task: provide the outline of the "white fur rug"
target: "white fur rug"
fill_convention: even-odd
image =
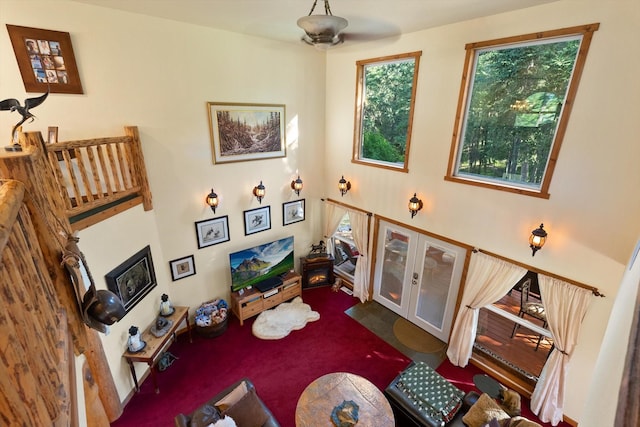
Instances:
[[[318,312],[312,311],[310,306],[302,301],[301,297],[296,297],[290,302],[282,303],[274,308],[260,313],[254,322],[252,328],[252,332],[256,337],[267,340],[278,339],[284,338],[293,330],[298,330],[303,328],[308,322],[317,320],[321,317]]]

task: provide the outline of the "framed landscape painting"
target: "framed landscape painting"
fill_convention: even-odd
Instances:
[[[286,156],[285,135],[285,105],[273,104],[219,103],[214,102],[207,103],[214,164],[284,157]]]

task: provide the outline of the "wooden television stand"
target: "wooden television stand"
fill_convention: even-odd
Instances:
[[[302,286],[301,285],[301,276],[295,273],[289,273],[283,279],[282,284],[270,290],[263,293],[254,287],[249,290],[245,289],[242,295],[237,291],[231,293],[231,310],[240,321],[240,324],[243,325],[244,320],[276,306],[281,303],[289,300],[301,295]]]

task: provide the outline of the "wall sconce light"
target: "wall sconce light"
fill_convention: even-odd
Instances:
[[[546,241],[547,233],[543,228],[543,224],[541,224],[540,227],[532,231],[529,239],[530,247],[532,250],[532,256],[535,256],[536,251],[540,250],[544,245]]]
[[[265,187],[262,182],[261,180],[259,184],[259,185],[253,188],[253,194],[257,199],[258,200],[260,204],[265,195]]]
[[[215,214],[216,208],[218,205],[219,201],[218,196],[214,191],[212,188],[211,191],[207,196],[206,199],[206,204],[210,206],[214,214]]]
[[[411,218],[413,218],[417,213],[417,212],[423,208],[423,204],[422,200],[418,199],[416,193],[414,193],[414,195],[409,201],[408,207],[411,214]]]
[[[351,183],[345,180],[344,176],[343,175],[339,181],[338,187],[342,197],[343,196],[351,189]]]
[[[294,192],[299,196],[301,189],[302,191],[303,185],[303,181],[301,180],[299,174],[297,178],[297,179],[291,182],[291,187]]]

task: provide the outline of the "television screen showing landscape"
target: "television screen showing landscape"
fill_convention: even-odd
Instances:
[[[231,288],[233,292],[256,284],[268,278],[285,274],[294,269],[294,240],[292,236],[230,254],[231,280]]]

